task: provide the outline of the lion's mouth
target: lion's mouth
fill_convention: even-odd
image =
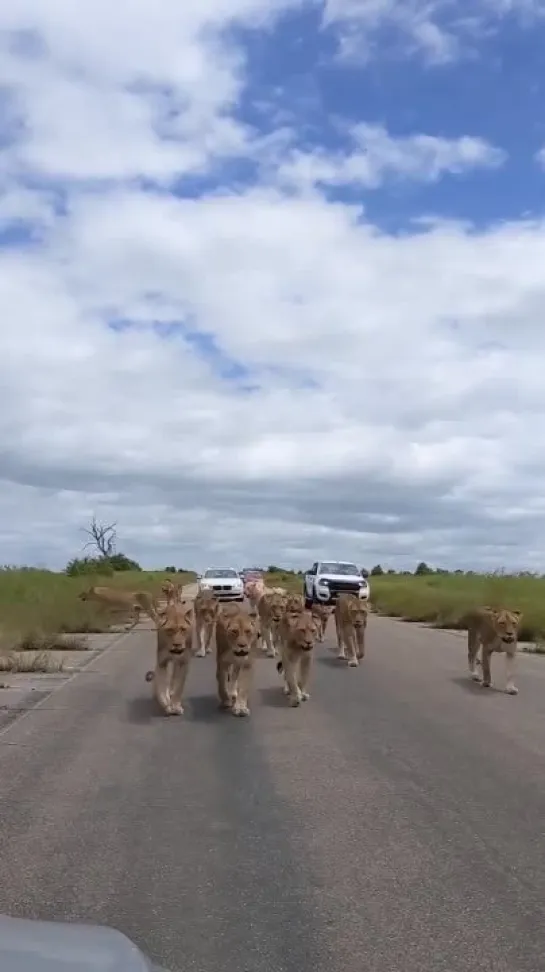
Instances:
[[[236,648],[234,651],[235,656],[239,657],[243,657],[248,655],[248,649],[244,648],[245,649]]]
[[[513,635],[505,635],[502,637],[502,641],[506,644],[513,644],[515,639]]]

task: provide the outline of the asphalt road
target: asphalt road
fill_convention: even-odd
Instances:
[[[188,683],[186,716],[180,719],[157,715],[144,676],[153,656],[151,632],[140,631],[126,637],[34,709],[0,733],[0,911],[26,917],[77,919],[111,924],[126,933],[173,972],[468,972],[536,972],[545,968],[545,659],[521,657],[518,698],[481,690],[465,678],[465,643],[460,637],[373,617],[369,625],[367,659],[358,671],[340,667],[325,646],[316,652],[311,700],[298,709],[287,708],[272,661],[263,657],[258,664],[251,719],[242,721],[216,711],[212,660],[194,660]]]

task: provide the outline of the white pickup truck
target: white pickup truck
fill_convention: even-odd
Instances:
[[[305,574],[304,585],[305,604],[307,608],[315,604],[333,605],[340,593],[354,593],[364,600],[368,600],[370,593],[369,583],[354,563],[324,561],[314,563],[312,568]]]

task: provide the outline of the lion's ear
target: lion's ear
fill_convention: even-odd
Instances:
[[[522,617],[523,616],[521,611],[517,610],[513,610],[511,613],[520,621]]]

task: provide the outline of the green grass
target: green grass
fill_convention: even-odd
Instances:
[[[190,573],[174,575],[162,572],[122,572],[103,578],[94,576],[70,578],[62,574],[35,570],[0,570],[0,653],[7,657],[14,650],[43,653],[58,648],[83,651],[87,646],[85,639],[67,639],[66,634],[108,631],[114,621],[126,620],[91,602],[81,602],[76,595],[94,583],[130,590],[142,589],[158,595],[162,583],[168,578],[183,583],[192,583],[196,576]],[[472,608],[486,605],[513,608],[524,612],[520,640],[536,642],[536,649],[545,653],[545,579],[523,576],[443,575],[416,576],[389,575],[370,578],[372,606],[377,613],[416,622],[425,622],[440,628],[464,628],[464,616]],[[303,578],[288,572],[265,573],[265,582],[269,587],[282,586],[291,591],[303,592]]]
[[[302,593],[304,584],[303,576],[295,575],[289,572],[277,571],[273,572],[268,572],[264,574],[264,582],[269,587],[283,587],[292,592]]]
[[[520,637],[522,641],[536,642],[535,652],[545,654],[545,579],[526,576],[484,575],[451,575],[422,576],[388,575],[370,578],[372,608],[379,614],[414,622],[424,622],[439,628],[464,629],[467,611],[479,606],[504,607],[523,611],[523,620]],[[303,577],[278,571],[264,575],[267,586],[282,586],[295,591],[303,591]]]
[[[101,632],[108,631],[114,621],[124,620],[96,604],[79,601],[78,594],[92,585],[113,586],[128,590],[146,590],[157,595],[166,577],[182,583],[191,583],[195,576],[190,573],[173,575],[161,572],[121,572],[105,578],[94,576],[72,578],[53,572],[33,570],[0,570],[0,650],[6,652],[16,649],[39,650],[58,648],[67,648],[74,650],[77,642],[67,643],[68,639],[57,640],[51,636],[60,634]],[[80,641],[79,648],[86,646]]]
[[[545,638],[545,579],[523,576],[487,575],[432,575],[419,577],[389,575],[370,578],[372,604],[377,613],[415,622],[425,622],[439,628],[465,628],[465,616],[469,610],[481,606],[502,607],[523,611],[523,620],[520,633],[520,640],[542,642]]]

